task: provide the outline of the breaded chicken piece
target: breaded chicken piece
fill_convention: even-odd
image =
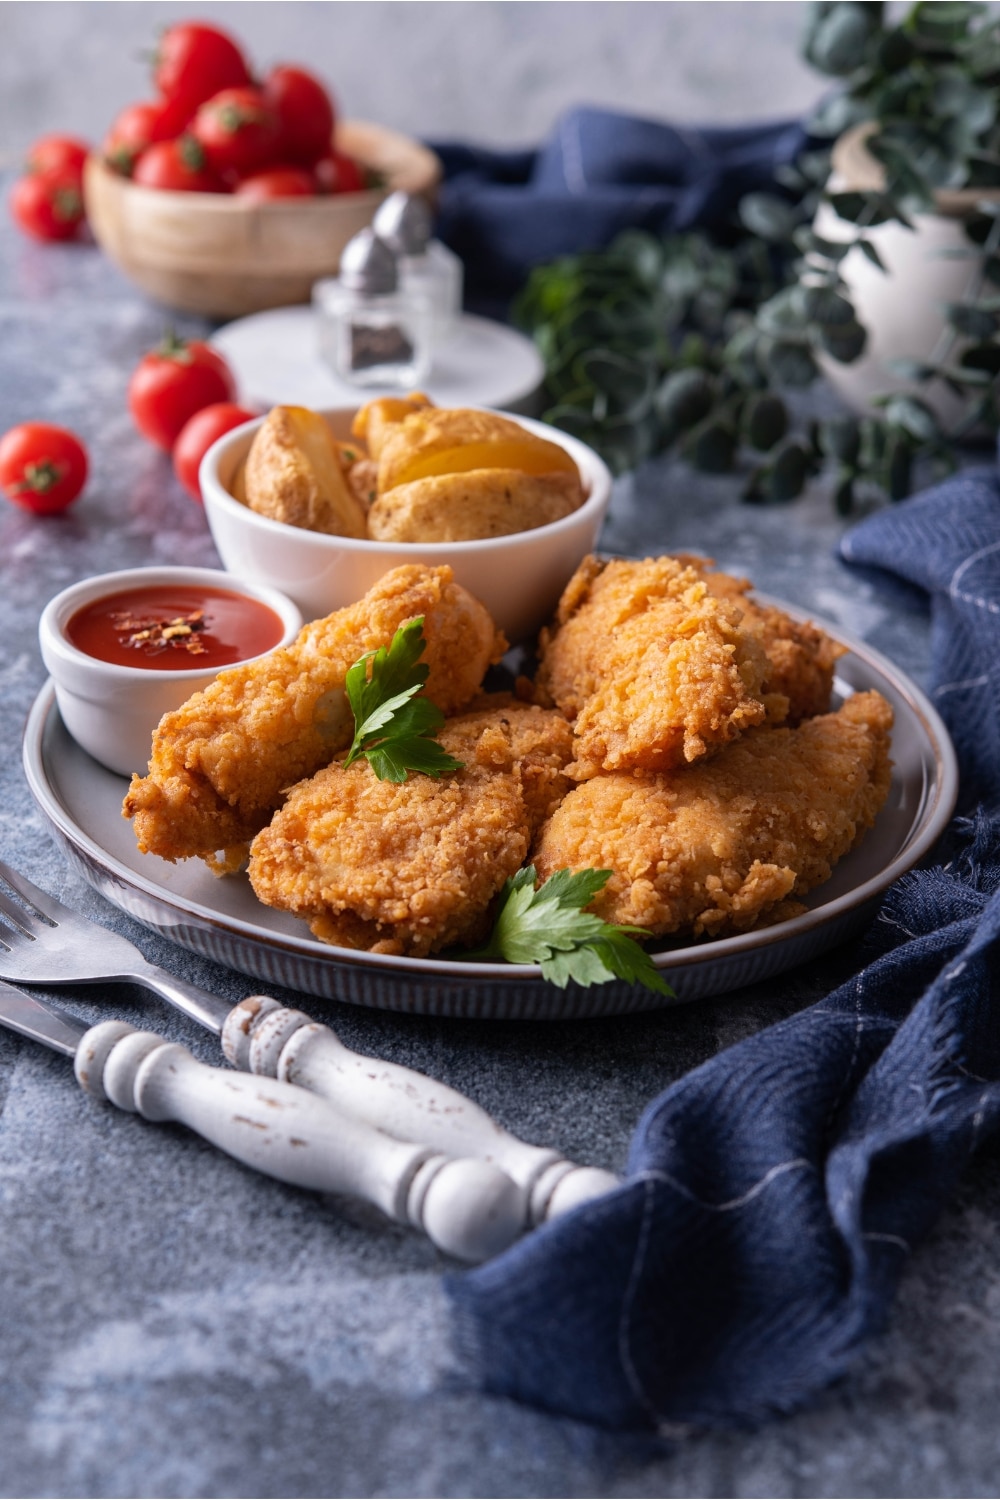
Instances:
[[[872,824],[890,789],[892,708],[877,691],[851,696],[838,712],[806,720],[799,728],[755,729],[702,764],[667,775],[643,777],[621,774],[600,776],[573,789],[543,828],[533,857],[540,879],[560,869],[612,869],[612,877],[589,908],[608,921],[638,925],[657,935],[685,932],[715,937],[746,930],[791,915],[802,907],[788,904],[828,878],[835,864]]]
[[[713,595],[737,605],[742,613],[742,628],[757,634],[768,661],[762,691],[773,699],[787,698],[788,707],[782,721],[795,725],[805,718],[829,711],[835,663],[848,650],[812,622],[798,622],[779,608],[761,603],[750,596],[751,581],[713,570],[709,559],[685,555],[678,560],[695,568]]]
[[[305,626],[295,642],[249,664],[228,670],[177,710],[164,716],[154,734],[148,776],[134,776],[122,812],[134,820],[139,849],[172,860],[201,855],[217,870],[232,870],[241,864],[249,841],[282,802],[287,788],[327,764],[353,737],[353,718],[344,689],[346,672],[364,654],[390,643],[398,627],[422,615],[426,646],[422,660],[430,666],[425,692],[445,713],[455,713],[473,697],[488,666],[499,659],[507,645],[484,607],[454,581],[451,568],[408,565],[389,571],[359,602]]]
[[[316,936],[326,942],[384,953],[423,955],[458,944],[469,945],[488,935],[490,902],[523,862],[535,831],[570,787],[562,771],[572,752],[572,729],[557,713],[536,707],[506,704],[448,720],[438,737],[445,750],[464,763],[461,771],[437,779],[416,773],[400,784],[378,780],[364,759],[346,768],[338,761],[293,788],[284,806],[253,841],[249,869],[250,882],[261,901],[305,918]]]
[[[602,561],[592,556],[585,559],[562,594],[554,627],[542,631],[537,685],[541,702],[554,704],[575,723],[578,745],[574,775],[580,779],[609,770],[666,771],[704,756],[767,718],[767,705],[760,695],[767,662],[758,636],[741,628],[741,609],[714,596],[696,570],[672,558]]]

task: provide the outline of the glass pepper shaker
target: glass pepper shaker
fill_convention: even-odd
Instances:
[[[455,336],[459,329],[463,292],[463,267],[459,257],[432,235],[432,213],[426,198],[397,191],[387,197],[376,212],[372,225],[376,232],[394,251],[398,260],[401,285],[404,291],[410,290],[425,295],[431,306],[435,347],[439,346]]]
[[[321,354],[339,377],[349,384],[368,387],[413,389],[423,383],[429,371],[432,356],[431,311],[425,294],[401,288],[397,259],[393,249],[369,227],[353,237],[342,252],[339,277],[318,281],[313,288],[313,301],[318,317]]]

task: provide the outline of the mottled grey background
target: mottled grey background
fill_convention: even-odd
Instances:
[[[99,141],[117,109],[150,93],[144,58],[162,27],[184,17],[212,18],[242,40],[252,64],[263,70],[279,61],[297,61],[319,72],[333,88],[344,114],[379,122],[428,139],[460,138],[493,145],[528,144],[547,132],[562,109],[585,102],[651,115],[700,122],[762,118],[805,110],[819,96],[822,81],[798,58],[798,42],[806,7],[803,3],[548,3],[457,0],[453,3],[243,3],[172,3],[0,3],[0,151],[19,154],[38,132],[59,128]]]
[[[297,1192],[243,1169],[180,1128],[155,1127],[82,1098],[63,1059],[0,1031],[0,1495],[995,1496],[1000,1466],[996,1395],[1000,1355],[1000,1150],[988,1144],[930,1237],[910,1258],[885,1336],[862,1352],[849,1377],[806,1412],[753,1432],[700,1437],[675,1449],[597,1431],[469,1391],[453,1368],[439,1286],[447,1263],[424,1241],[350,1201]],[[0,151],[13,160],[41,130],[67,129],[98,138],[117,107],[147,92],[140,54],[164,19],[213,15],[245,38],[256,62],[303,58],[333,81],[345,111],[430,136],[455,135],[497,144],[535,140],[566,105],[593,101],[691,120],[756,118],[803,109],[819,91],[795,56],[801,4],[79,4],[0,4]],[[91,446],[92,481],[72,513],[49,523],[0,504],[0,849],[32,878],[105,924],[129,933],[150,958],[234,1000],[258,986],[146,932],[90,890],[55,845],[27,790],[20,762],[21,725],[45,678],[35,636],[41,607],[60,587],[85,574],[152,561],[215,563],[203,516],[128,420],[124,392],[131,367],[162,333],[163,312],[134,292],[92,246],[38,247],[21,238],[0,215],[0,430],[27,417],[66,423]],[[525,1137],[618,1170],[642,1107],[667,1083],[725,1046],[814,1000],[851,971],[857,954],[842,950],[785,978],[716,1000],[614,1021],[503,1025],[374,1013],[331,1004],[318,1010],[351,1045],[420,1068],[465,1090]],[[740,506],[737,479],[696,476],[667,460],[618,485],[604,544],[612,549],[699,549],[753,575],[761,587],[847,625],[920,678],[927,663],[927,622],[910,597],[891,601],[835,559],[842,526],[820,490],[779,511]],[[110,1013],[157,1029],[215,1061],[216,1042],[134,989],[73,994],[64,1003],[89,1020]]]

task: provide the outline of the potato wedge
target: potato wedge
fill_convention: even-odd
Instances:
[[[465,541],[505,535],[537,528],[568,515],[582,503],[583,495],[578,473],[560,472],[533,476],[520,470],[491,468],[427,478],[401,485],[377,496],[368,514],[369,535],[376,540],[404,542]]]
[[[372,458],[377,460],[386,437],[403,419],[432,405],[430,398],[421,392],[415,392],[408,396],[400,398],[384,397],[368,402],[356,413],[352,423],[352,434],[365,443]]]
[[[326,422],[317,414],[303,407],[275,406],[256,434],[245,464],[246,504],[255,512],[297,527],[330,534],[361,538],[366,535],[365,511],[351,489],[342,468],[337,445]]]
[[[531,433],[515,421],[492,412],[463,408],[449,409],[428,408],[407,416],[387,431],[378,455],[378,488],[380,496],[401,485],[438,476],[484,470],[515,470],[528,475],[545,476],[561,472],[579,477],[575,463],[563,446]]]

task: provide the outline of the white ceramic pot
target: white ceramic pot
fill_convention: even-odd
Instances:
[[[916,395],[930,406],[947,430],[962,414],[965,402],[940,381],[916,384],[891,370],[891,361],[906,358],[936,364],[945,354],[953,362],[963,341],[950,342],[950,331],[942,313],[943,304],[963,301],[978,262],[953,256],[951,252],[970,249],[962,219],[980,198],[993,195],[965,190],[938,194],[942,212],[913,216],[914,230],[893,221],[864,230],[885,265],[884,273],[858,249],[851,250],[841,264],[841,272],[857,317],[869,337],[862,357],[847,365],[824,355],[818,356],[822,371],[843,401],[858,414],[868,414],[874,397],[904,392]],[[884,185],[881,164],[865,150],[863,141],[871,126],[863,126],[845,135],[834,150],[832,190],[877,190]],[[853,240],[859,231],[824,202],[820,206],[813,224],[816,234],[825,239],[840,242]]]

